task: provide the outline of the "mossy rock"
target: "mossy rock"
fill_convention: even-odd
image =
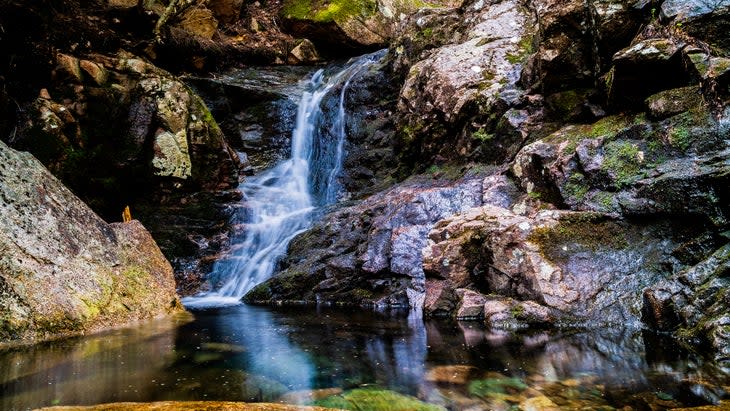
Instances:
[[[281,12],[283,16],[290,19],[309,20],[319,23],[342,22],[355,17],[367,17],[373,14],[377,11],[377,2],[370,0],[356,0],[352,1],[340,0],[286,0]]]
[[[500,377],[498,378],[489,378],[473,381],[468,385],[468,390],[471,395],[484,398],[496,398],[523,391],[529,387],[520,378],[512,377]]]
[[[316,401],[313,405],[330,408],[349,410],[368,411],[442,411],[446,408],[432,404],[429,404],[421,401],[416,398],[388,390],[373,388],[362,388],[357,389]]]

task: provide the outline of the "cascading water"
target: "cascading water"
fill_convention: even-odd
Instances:
[[[300,99],[295,128],[292,135],[291,158],[256,176],[248,179],[240,186],[245,204],[233,219],[237,222],[243,222],[244,228],[243,233],[232,241],[233,256],[215,263],[212,276],[222,279],[222,286],[214,291],[183,299],[183,303],[189,307],[207,307],[238,304],[243,295],[256,285],[268,279],[274,272],[278,259],[284,255],[291,240],[311,225],[313,213],[316,207],[335,203],[341,190],[337,178],[342,170],[346,134],[345,125],[345,98],[348,87],[355,76],[382,58],[385,52],[381,51],[352,60],[340,71],[328,77],[324,70],[317,71],[310,80],[309,86]],[[328,118],[322,110],[322,101],[340,85],[338,106],[334,117]],[[324,137],[332,135],[334,142]]]

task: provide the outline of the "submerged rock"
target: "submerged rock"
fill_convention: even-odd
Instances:
[[[127,403],[114,403],[86,406],[64,406],[46,407],[38,410],[51,411],[158,411],[189,411],[204,410],[233,411],[326,411],[331,409],[320,407],[310,406],[290,405],[270,403],[251,403],[216,401],[167,401],[163,402],[141,403],[125,402]]]
[[[176,311],[182,309],[176,296],[172,269],[149,234],[138,221],[108,225],[66,188],[29,154],[16,151],[0,142],[0,176],[3,182],[0,186],[0,207],[3,217],[0,223],[0,304],[2,311],[0,326],[0,340],[36,339],[61,334],[81,333],[119,325]]]

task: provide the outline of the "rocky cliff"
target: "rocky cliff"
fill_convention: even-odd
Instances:
[[[293,242],[280,275],[254,289],[245,299],[252,302],[301,301],[372,305],[409,305],[429,315],[482,320],[494,327],[598,326],[616,324],[657,329],[713,345],[719,358],[727,359],[728,336],[727,263],[724,252],[728,239],[728,157],[730,82],[726,37],[717,33],[727,24],[729,4],[701,2],[565,1],[507,1],[468,1],[456,8],[422,10],[405,19],[393,41],[386,73],[399,97],[389,119],[396,126],[390,141],[400,174],[423,173],[359,203],[328,214],[322,222]]]

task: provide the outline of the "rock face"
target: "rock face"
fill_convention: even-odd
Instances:
[[[171,267],[150,235],[139,222],[107,224],[67,189],[29,154],[16,151],[0,142],[0,173],[3,183],[0,187],[0,205],[3,217],[0,227],[0,304],[2,311],[0,326],[0,339],[5,341],[23,338],[42,338],[57,334],[77,333],[115,326],[180,310]]]
[[[517,327],[523,324],[542,324],[569,323],[579,320],[584,323],[639,325],[642,302],[639,297],[643,288],[656,282],[664,270],[675,271],[682,265],[672,253],[683,243],[703,234],[703,229],[689,226],[682,229],[670,223],[655,222],[636,225],[595,213],[549,210],[541,211],[533,215],[521,216],[502,208],[487,206],[439,222],[429,235],[431,242],[424,255],[424,266],[427,276],[426,313],[436,315],[454,312],[457,316],[484,318],[495,327]],[[467,304],[474,305],[469,314],[462,312]],[[469,289],[480,291],[481,301]]]
[[[424,294],[424,275],[421,266],[421,250],[427,243],[427,234],[435,222],[450,215],[482,204],[482,177],[466,177],[455,182],[421,179],[408,182],[371,197],[358,205],[341,209],[328,215],[312,229],[293,240],[281,273],[252,290],[245,298],[248,302],[261,303],[285,300],[390,306],[421,307]]]
[[[401,45],[394,49],[400,64],[416,62],[408,67],[395,68],[408,73],[400,93],[398,107],[400,141],[404,157],[430,163],[435,160],[474,159],[499,162],[515,154],[521,145],[524,135],[515,132],[512,123],[524,123],[529,113],[510,109],[521,104],[524,92],[518,85],[522,65],[530,54],[533,46],[534,25],[528,13],[515,0],[489,4],[481,2],[469,2],[446,18],[434,17],[448,26],[453,21],[460,21],[451,31],[438,26],[432,27],[427,16],[416,15],[411,19],[416,27],[408,29],[399,41]],[[438,47],[423,52],[421,47],[429,47],[429,42],[414,43],[413,38],[428,38],[437,36]]]
[[[353,1],[331,0],[286,0],[280,13],[285,25],[290,32],[300,37],[304,37],[328,47],[337,46],[342,47],[361,48],[384,47],[393,36],[398,22],[424,5],[422,2],[410,0],[403,1],[383,0],[361,0]],[[458,0],[440,0],[429,3],[429,7],[457,6]]]

